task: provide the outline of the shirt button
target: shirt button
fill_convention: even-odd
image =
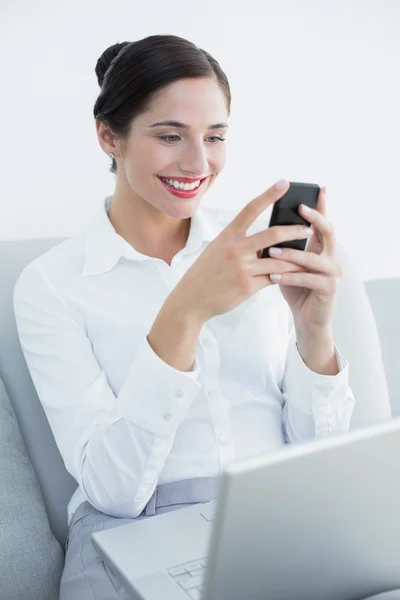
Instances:
[[[206,337],[207,338],[203,338],[202,342],[204,346],[210,346],[212,345],[212,341],[211,339]]]
[[[178,388],[174,390],[174,397],[178,398],[182,398],[183,396],[183,390],[180,388]]]
[[[336,420],[334,416],[331,414],[329,414],[327,421],[329,426],[332,427],[336,424]]]
[[[219,439],[219,443],[222,445],[226,445],[228,442],[228,438],[225,436],[221,436]]]
[[[216,391],[214,390],[208,390],[207,394],[210,396],[215,395]]]
[[[164,419],[167,420],[171,420],[173,415],[170,413],[165,413],[164,415]]]

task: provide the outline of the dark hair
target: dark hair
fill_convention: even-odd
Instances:
[[[152,94],[162,87],[182,78],[191,78],[214,77],[218,80],[227,98],[229,115],[231,103],[231,96],[229,82],[217,61],[208,53],[186,39],[171,35],[153,35],[135,42],[124,42],[115,44],[106,49],[97,61],[95,70],[101,91],[95,103],[93,111],[95,119],[105,123],[112,137],[122,139],[128,137],[132,121],[137,115],[145,111],[150,103]],[[114,158],[110,171],[116,173],[116,162]]]

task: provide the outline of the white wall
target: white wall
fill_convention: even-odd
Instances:
[[[137,40],[151,34],[172,33],[189,39],[215,56],[230,79],[233,98],[226,168],[202,202],[239,209],[282,176],[293,181],[308,181],[327,186],[329,219],[334,223],[338,238],[359,265],[365,278],[400,276],[400,88],[399,79],[400,39],[400,2],[396,0],[288,1],[247,1],[237,5],[229,0],[155,0],[151,3],[128,0],[71,0],[67,2],[15,0],[3,0],[0,7],[1,81],[0,107],[2,116],[0,154],[2,184],[1,197],[0,239],[70,236],[86,227],[103,198],[113,192],[114,178],[108,171],[109,160],[98,145],[92,112],[93,104],[99,91],[94,69],[98,56],[112,43]]]

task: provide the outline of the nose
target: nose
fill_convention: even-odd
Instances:
[[[189,173],[195,177],[199,177],[208,174],[208,160],[207,151],[201,143],[192,143],[186,147],[180,161],[180,171]]]

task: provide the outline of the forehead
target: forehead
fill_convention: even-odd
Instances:
[[[210,123],[219,120],[226,120],[228,112],[227,100],[220,83],[214,78],[202,78],[184,79],[174,82],[155,92],[147,111],[143,116],[147,122],[156,117],[162,120],[173,117],[182,120],[187,116],[187,119],[204,116],[207,121],[211,118]]]

